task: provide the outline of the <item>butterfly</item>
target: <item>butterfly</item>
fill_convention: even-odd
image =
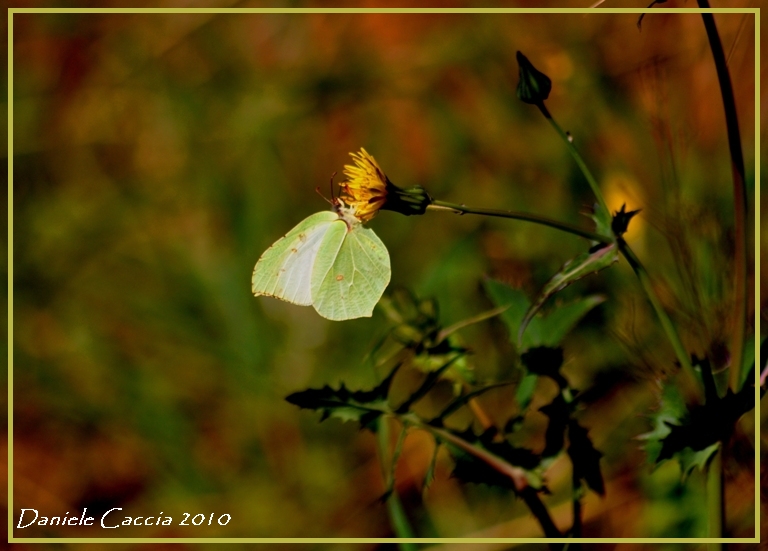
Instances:
[[[321,316],[333,320],[346,320],[371,316],[374,307],[381,297],[390,280],[391,274],[389,254],[384,244],[372,230],[364,227],[356,217],[354,208],[345,206],[341,200],[336,198],[331,202],[334,210],[315,213],[301,222],[264,252],[256,264],[252,276],[252,290],[255,296],[268,296],[299,305],[312,305]]]

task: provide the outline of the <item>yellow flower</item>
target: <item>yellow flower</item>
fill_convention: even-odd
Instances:
[[[392,185],[373,157],[362,147],[359,153],[350,153],[356,165],[345,165],[344,170],[347,180],[340,184],[343,192],[342,200],[349,206],[355,208],[355,215],[361,222],[365,222],[373,218],[386,201]]]
[[[374,158],[362,147],[359,153],[350,153],[356,165],[345,165],[344,170],[347,180],[340,184],[342,191],[341,198],[346,205],[354,210],[354,216],[362,223],[366,222],[373,218],[379,210],[391,210],[408,216],[424,214],[432,199],[422,186],[414,186],[404,189],[394,185],[384,173]]]

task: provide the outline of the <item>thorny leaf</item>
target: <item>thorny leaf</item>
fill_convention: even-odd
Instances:
[[[658,464],[669,459],[677,459],[680,463],[683,476],[687,476],[696,466],[703,468],[717,449],[718,443],[729,439],[735,424],[741,416],[754,408],[754,388],[750,385],[745,385],[738,393],[734,393],[729,389],[724,397],[710,401],[687,411],[676,389],[671,385],[666,385],[662,396],[660,409],[653,417],[654,429],[638,438],[648,441],[645,447],[649,461]]]
[[[290,403],[302,408],[316,410],[322,413],[321,422],[329,417],[337,418],[343,421],[357,421],[364,427],[376,433],[376,422],[382,414],[389,410],[387,398],[390,386],[395,374],[399,368],[399,363],[384,380],[372,390],[366,391],[349,391],[342,382],[340,389],[334,389],[327,385],[320,389],[309,389],[291,394],[285,399]]]
[[[569,444],[567,452],[572,462],[575,477],[584,481],[592,490],[601,495],[605,494],[604,482],[599,463],[602,453],[596,450],[588,436],[588,431],[576,422],[576,421],[571,420],[568,426],[568,432]]]

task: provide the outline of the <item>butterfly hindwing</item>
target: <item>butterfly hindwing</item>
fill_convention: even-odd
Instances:
[[[331,226],[318,252],[318,258],[312,276],[312,304],[321,316],[334,320],[342,320],[371,316],[373,309],[390,280],[391,272],[389,256],[385,246],[372,230],[356,225],[348,231],[346,223]],[[342,238],[339,244],[339,234]]]
[[[252,279],[252,290],[255,295],[269,296],[300,305],[312,305],[311,280],[314,266],[316,262],[319,250],[326,237],[329,230],[339,219],[337,213],[330,211],[324,211],[309,216],[276,242],[261,256],[254,269]]]

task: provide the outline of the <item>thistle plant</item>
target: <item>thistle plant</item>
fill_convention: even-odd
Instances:
[[[516,97],[537,108],[559,136],[594,194],[591,228],[582,228],[537,214],[476,207],[442,201],[420,186],[402,187],[395,185],[373,156],[364,149],[352,154],[353,164],[345,166],[333,212],[311,222],[309,218],[276,244],[277,253],[266,252],[254,271],[254,291],[301,304],[313,304],[319,313],[336,320],[368,315],[377,302],[391,323],[391,329],[368,359],[386,374],[374,388],[352,390],[343,385],[295,392],[286,399],[297,406],[321,412],[323,420],[329,417],[355,422],[378,435],[386,488],[384,493],[395,532],[402,537],[418,535],[408,521],[395,490],[395,469],[407,431],[426,431],[434,440],[432,459],[423,484],[425,490],[432,483],[440,447],[444,447],[453,459],[452,475],[466,483],[484,484],[510,491],[525,503],[546,537],[579,537],[582,533],[583,497],[588,490],[603,495],[606,489],[601,468],[601,455],[581,418],[586,405],[582,389],[575,388],[561,369],[568,356],[561,342],[581,319],[607,298],[592,294],[544,311],[549,300],[577,280],[608,269],[623,259],[630,267],[677,359],[673,375],[661,382],[660,407],[652,413],[652,430],[640,437],[651,464],[675,459],[684,477],[697,467],[707,472],[710,504],[709,537],[723,537],[725,527],[721,457],[740,417],[754,408],[754,364],[742,366],[745,331],[744,283],[738,280],[728,389],[719,390],[710,356],[700,357],[688,349],[654,289],[652,275],[624,237],[639,209],[625,205],[611,214],[596,179],[571,140],[546,105],[553,81],[518,51],[519,80]],[[383,244],[365,225],[381,211],[393,211],[407,216],[452,213],[504,218],[548,226],[587,241],[582,253],[564,263],[532,300],[521,291],[495,280],[486,280],[483,287],[495,308],[444,327],[436,300],[419,299],[406,289],[396,289],[381,297],[389,279],[389,259]],[[479,384],[471,368],[471,348],[459,337],[462,328],[498,317],[506,327],[519,377],[493,384]],[[547,470],[559,457],[567,457],[572,469],[571,492],[572,520],[568,528],[557,527],[541,496],[547,493]],[[548,419],[541,450],[519,444],[518,440],[538,379],[546,379],[558,389],[551,401],[537,409]],[[477,398],[505,386],[513,386],[517,414],[501,425],[493,422]],[[704,17],[723,88],[730,86],[717,46],[717,33],[710,16]],[[740,154],[737,129],[732,129],[735,107],[724,90],[732,155]],[[453,395],[430,410],[423,405],[439,384],[449,383]],[[393,392],[393,382],[405,372],[418,373],[418,381],[405,391]],[[449,421],[459,411],[469,412],[475,422],[460,429]],[[737,238],[741,239],[745,231],[743,206],[737,206]],[[735,173],[738,204],[743,190],[743,161]],[[394,448],[388,433],[396,425],[400,433]],[[746,251],[736,247],[736,264],[740,266]],[[747,274],[739,267],[735,277],[745,279]],[[388,342],[389,354],[381,353]]]

